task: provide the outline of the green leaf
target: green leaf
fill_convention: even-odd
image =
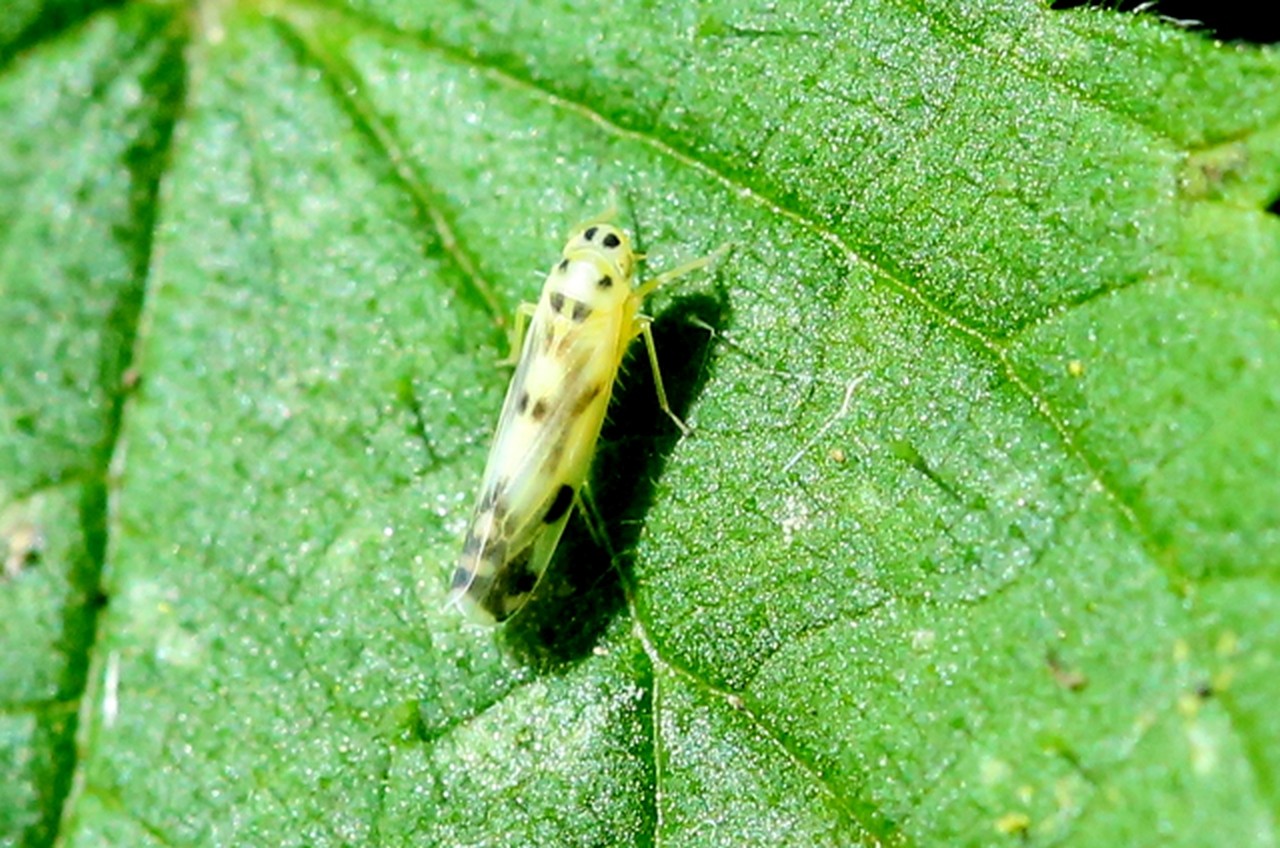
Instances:
[[[1280,594],[1275,590],[1280,535],[1280,221],[1267,208],[1280,194],[1280,53],[1216,43],[1153,18],[1019,3],[708,4],[282,3],[18,6],[0,30],[0,370],[0,845],[427,845],[1276,844],[1280,802]],[[576,524],[532,606],[498,631],[466,625],[444,599],[503,390],[506,316],[537,287],[569,227],[613,201],[653,273],[732,241],[731,254],[651,303],[666,386],[694,433],[683,439],[657,409],[644,357],[628,362],[592,474],[610,550]]]
[[[107,465],[118,441],[123,388],[147,278],[156,208],[154,195],[179,93],[181,42],[172,37],[170,16],[139,8],[77,22],[85,2],[17,3],[0,15],[0,288],[0,601],[0,845],[43,845],[52,842],[77,761],[74,738],[103,598],[101,584],[106,528]]]

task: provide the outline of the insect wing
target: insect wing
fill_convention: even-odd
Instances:
[[[569,517],[574,498],[586,476],[603,421],[616,368],[614,352],[617,329],[604,320],[591,327],[571,326],[542,304],[532,320],[517,369],[507,393],[471,526],[454,580],[454,597],[475,620],[493,624],[506,619],[522,606],[545,571]]]

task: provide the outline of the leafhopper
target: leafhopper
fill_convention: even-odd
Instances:
[[[451,599],[475,621],[491,624],[502,623],[525,605],[547,568],[574,507],[579,505],[620,365],[631,342],[643,337],[654,378],[658,403],[686,435],[689,429],[671,410],[662,381],[651,327],[652,319],[640,312],[645,298],[661,285],[708,265],[728,249],[729,245],[636,285],[634,278],[637,256],[624,230],[597,220],[578,227],[546,277],[537,304],[523,303],[517,311],[512,342],[515,370],[504,401],[476,503],[452,582]]]

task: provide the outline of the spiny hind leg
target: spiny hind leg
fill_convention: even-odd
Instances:
[[[628,576],[622,567],[619,553],[613,546],[605,528],[605,521],[592,495],[589,481],[585,481],[575,497],[575,504],[597,546],[608,558],[611,570],[615,572],[624,587],[630,582]],[[589,592],[607,576],[608,572],[601,572],[583,592]]]
[[[657,356],[656,347],[651,329],[652,320],[649,316],[639,315],[635,319],[633,332],[643,337],[654,379],[655,388],[660,408],[668,415],[681,431],[683,435],[690,435],[691,429],[674,412],[669,403],[661,375],[659,362]]]
[[[616,558],[604,527],[604,521],[590,491],[589,481],[584,481],[574,498],[576,507],[596,545],[608,554],[611,560]]]
[[[511,346],[507,357],[500,360],[495,364],[499,366],[515,365],[518,361],[523,345],[529,321],[535,313],[537,304],[524,302],[517,307],[515,318],[510,338]]]

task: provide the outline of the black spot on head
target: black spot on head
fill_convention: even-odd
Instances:
[[[553,524],[560,520],[570,507],[574,496],[574,489],[567,485],[561,485],[546,511],[542,521],[547,524]]]
[[[613,233],[606,234],[602,242],[606,248],[615,248],[619,246],[621,242],[618,236]]]
[[[559,313],[562,311],[565,302],[565,298],[563,294],[557,291],[553,291],[550,295],[550,304],[554,312]]]
[[[592,241],[594,237],[597,232],[597,227],[594,226],[587,229],[584,233],[584,237],[586,241]]]
[[[613,283],[612,276],[606,275],[601,277],[597,284],[598,288],[603,289],[610,289]]]
[[[566,258],[561,261],[558,265],[558,269],[561,273],[567,271],[569,264],[569,260]]]
[[[517,400],[517,410],[519,414],[524,414],[529,406],[530,398],[528,391],[522,391]]]
[[[531,414],[534,421],[542,421],[546,416],[549,410],[548,405],[544,399],[540,399],[534,403]]]
[[[591,307],[584,303],[580,302],[575,302],[571,317],[574,322],[582,323],[591,312]]]

